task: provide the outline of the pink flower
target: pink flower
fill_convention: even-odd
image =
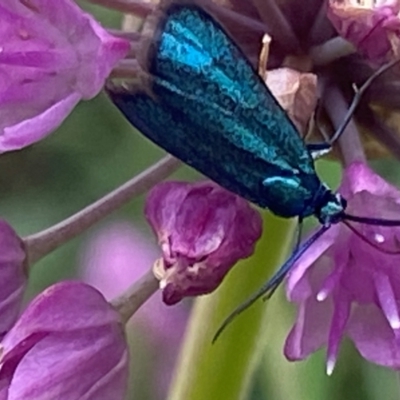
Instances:
[[[159,255],[159,250],[142,234],[130,224],[126,222],[116,222],[104,228],[91,238],[84,251],[82,259],[82,273],[85,280],[103,293],[106,298],[110,300],[119,295],[150,269]],[[168,307],[161,301],[161,293],[159,292],[143,305],[135,315],[127,329],[127,334],[137,335],[136,327],[143,332],[143,328],[155,355],[152,359],[153,380],[156,384],[152,386],[158,393],[160,398],[165,398],[184,331],[188,314],[182,306]]]
[[[335,0],[330,0],[328,10],[328,17],[340,35],[353,44],[362,55],[371,61],[377,64],[383,64],[388,61],[399,56],[400,21],[399,17],[400,7],[400,2],[397,0],[387,0],[381,1],[375,6],[370,7],[362,5],[353,0],[347,0],[343,1]]]
[[[311,247],[294,267],[288,279],[287,297],[298,305],[298,313],[297,320],[288,337],[285,346],[285,356],[291,360],[302,360],[322,346],[327,345],[327,373],[332,373],[343,336],[348,335],[364,358],[374,363],[392,368],[400,368],[400,254],[389,254],[388,251],[399,249],[400,229],[358,224],[352,224],[365,238],[384,250],[379,250],[362,239],[342,223],[334,226]],[[372,172],[364,163],[353,163],[345,172],[340,192],[348,201],[348,214],[380,218],[400,219],[400,191]]]
[[[255,244],[262,234],[262,221],[258,212],[251,207],[246,201],[211,182],[188,183],[184,182],[166,182],[158,185],[151,190],[146,201],[145,212],[146,217],[158,238],[163,256],[155,268],[157,274],[161,280],[160,285],[163,291],[163,299],[165,303],[170,305],[179,302],[184,296],[195,296],[211,292],[216,289],[228,272],[239,259],[248,257],[253,253]]]
[[[125,56],[129,49],[129,43],[110,35],[89,15],[85,13],[71,0],[3,0],[0,7],[0,152],[20,149],[42,139],[57,128],[80,100],[93,98],[101,90],[105,80],[116,63]]]
[[[0,338],[10,329],[18,317],[28,277],[26,261],[26,256],[21,239],[17,235],[13,229],[4,221],[0,220]]]
[[[123,399],[126,391],[128,368],[128,351],[124,333],[124,328],[120,321],[119,315],[94,288],[80,282],[63,282],[50,287],[34,299],[14,326],[4,338],[2,344],[0,375],[0,400],[23,399],[109,399]]]

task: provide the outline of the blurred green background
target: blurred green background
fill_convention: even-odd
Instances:
[[[60,221],[89,204],[127,180],[162,156],[163,152],[151,144],[128,124],[102,93],[94,100],[80,104],[57,132],[41,142],[23,151],[2,155],[0,159],[0,184],[3,192],[0,200],[1,214],[22,236],[36,232]],[[344,341],[333,377],[327,377],[325,373],[324,350],[320,351],[304,362],[290,363],[283,357],[282,350],[284,341],[295,315],[293,307],[286,302],[281,288],[269,304],[267,327],[265,331],[265,348],[263,357],[254,379],[252,392],[248,399],[264,400],[388,400],[400,398],[399,383],[397,373],[368,363],[359,356],[351,343]],[[99,225],[48,256],[34,267],[31,277],[28,297],[59,280],[77,276],[78,256],[89,236],[102,225]],[[143,198],[138,198],[112,216],[108,220],[125,218],[132,221],[146,234],[152,237],[142,215]],[[318,170],[325,181],[334,187],[338,184],[340,177],[340,168],[335,162],[319,161]],[[153,377],[149,374],[141,379],[138,390],[130,396],[136,400],[152,400]],[[84,6],[107,26],[118,27],[119,15],[93,6]],[[392,182],[396,182],[392,159],[373,163],[376,169]],[[184,167],[174,176],[180,178],[196,178],[196,173]],[[142,362],[135,354],[134,363],[145,363],[149,353],[141,351]]]

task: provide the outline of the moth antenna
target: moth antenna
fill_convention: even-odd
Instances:
[[[213,337],[212,342],[214,344],[221,334],[234,319],[254,303],[260,298],[266,295],[268,299],[283,280],[294,264],[316,240],[322,236],[330,227],[330,225],[323,226],[319,229],[301,245],[298,249],[280,268],[271,279],[266,282],[262,287],[243,303],[232,312],[223,322]]]
[[[350,223],[349,222],[344,220],[343,223],[355,234],[363,241],[377,250],[383,253],[392,255],[396,255],[400,254],[400,250],[394,251],[396,250],[389,250],[381,248],[381,247],[366,237],[356,228]]]
[[[369,87],[373,81],[395,65],[400,62],[400,58],[392,61],[384,65],[372,74],[358,90],[356,90],[355,95],[343,121],[337,130],[328,142],[328,144],[333,145],[334,141],[335,143],[343,133],[351,119],[364,93]]]
[[[369,225],[381,226],[392,227],[400,226],[400,220],[395,220],[376,218],[365,217],[357,216],[345,213],[342,214],[342,219],[345,220],[362,223]]]

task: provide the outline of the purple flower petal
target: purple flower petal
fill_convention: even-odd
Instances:
[[[71,0],[60,0],[56,2],[48,0],[27,0],[23,1],[5,0],[0,6],[0,36],[3,40],[0,50],[0,152],[23,148],[45,137],[60,125],[80,99],[89,99],[98,94],[111,70],[119,60],[125,56],[130,47],[128,42],[110,35],[89,15],[85,13]]]
[[[334,310],[334,304],[331,298],[329,297],[323,301],[318,300],[318,294],[322,285],[328,278],[332,276],[333,271],[332,264],[328,257],[323,257],[318,265],[311,264],[310,269],[306,270],[305,275],[295,289],[298,293],[295,302],[299,304],[297,320],[290,333],[285,344],[285,356],[290,360],[300,360],[305,358],[311,353],[323,346],[328,340],[330,329],[330,324]]]
[[[289,275],[287,282],[287,289],[288,299],[291,301],[298,301],[305,297],[304,296],[308,297],[310,293],[307,289],[308,285],[308,280],[305,275],[308,268],[310,268],[316,260],[323,256],[325,252],[334,242],[339,232],[339,227],[334,226],[320,238],[316,241],[315,245],[309,248],[295,265]]]
[[[77,282],[63,282],[50,287],[33,300],[17,322],[4,338],[0,374],[0,392],[5,400],[23,399],[51,398],[76,399],[123,398],[127,385],[128,361],[128,351],[123,328],[119,315],[96,290],[87,285]]]
[[[341,297],[334,300],[334,309],[331,321],[328,340],[327,345],[327,374],[331,375],[335,366],[340,344],[343,335],[347,324],[350,312],[350,302],[345,297]]]
[[[369,361],[380,365],[395,369],[400,369],[400,336],[398,330],[394,331],[390,326],[386,319],[383,315],[379,307],[373,304],[369,304],[361,307],[357,307],[353,312],[351,318],[347,331],[349,336],[353,341],[356,347],[363,357]]]
[[[0,338],[12,327],[18,316],[23,298],[27,282],[27,273],[26,256],[21,239],[16,234],[12,228],[4,221],[0,220],[0,311]]]

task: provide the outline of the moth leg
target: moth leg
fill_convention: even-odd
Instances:
[[[295,244],[294,253],[297,252],[300,246],[301,239],[302,235],[303,225],[303,218],[299,216],[298,220],[296,236],[296,240]]]
[[[326,143],[311,143],[306,145],[306,146],[312,157],[315,160],[328,153],[332,150],[332,145],[328,143],[324,142]]]

